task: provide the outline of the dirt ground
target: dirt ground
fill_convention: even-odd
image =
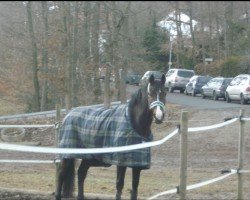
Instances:
[[[226,169],[238,169],[238,163],[239,121],[225,127],[216,129],[191,133],[188,134],[188,159],[187,184],[190,185],[201,182],[221,176],[221,170]],[[0,199],[15,199],[36,200],[40,199],[45,200],[54,199],[53,193],[55,188],[55,164],[31,164],[9,163],[0,163]],[[178,134],[162,145],[152,148],[152,164],[150,169],[142,171],[139,188],[139,199],[145,199],[164,191],[175,188],[179,185],[180,163],[180,137]],[[239,109],[198,110],[182,107],[170,103],[167,107],[168,114],[164,123],[159,125],[153,124],[154,140],[158,140],[173,132],[179,123],[181,112],[185,109],[188,113],[189,118],[188,127],[198,127],[216,124],[223,122],[225,117],[231,117],[239,115]],[[114,165],[108,168],[90,168],[86,181],[85,188],[86,196],[90,199],[113,199],[115,195],[115,183],[116,169]],[[196,189],[187,191],[187,199],[237,199],[237,173],[221,181]],[[55,130],[52,128],[27,128],[25,137],[21,144],[31,145],[50,146],[54,146]],[[56,157],[54,155],[31,153],[23,153],[12,151],[5,151],[1,150],[0,159],[48,160],[52,160]],[[250,170],[250,121],[245,122],[245,135],[246,149],[244,163],[244,169]],[[49,119],[39,119],[4,122],[0,124],[54,124],[54,118]],[[245,199],[250,199],[250,173],[244,173],[243,180],[244,191],[243,194]],[[127,171],[123,196],[124,199],[128,199],[131,186],[131,171],[129,168]],[[162,196],[157,199],[179,199],[178,194],[171,194]],[[250,109],[245,110],[245,117],[250,117]]]

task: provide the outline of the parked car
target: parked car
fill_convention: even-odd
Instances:
[[[246,104],[250,99],[250,75],[248,74],[240,74],[234,78],[228,86],[226,90],[225,97],[227,102],[231,102],[231,100],[236,100],[240,101],[241,104]]]
[[[201,94],[203,99],[207,97],[211,97],[215,100],[219,100],[217,99],[221,98],[225,99],[225,92],[228,86],[232,80],[233,78],[218,77],[214,77],[216,78],[211,79],[208,83],[203,86],[201,90]]]
[[[161,79],[161,78],[164,73],[163,73],[159,71],[149,71],[145,72],[145,73],[141,79],[139,83],[140,87],[141,86],[148,83],[148,80],[152,73],[156,79]]]
[[[127,75],[126,80],[126,84],[135,85],[139,85],[139,83],[141,79],[141,75],[131,74],[132,75]]]
[[[209,81],[213,78],[213,77],[206,75],[207,76],[201,75],[193,75],[195,76],[191,77],[189,81],[186,85],[185,91],[184,92],[186,95],[191,94],[192,96],[196,96],[196,94],[200,94],[201,92],[202,85],[203,86]]]
[[[166,76],[165,87],[169,90],[167,91],[172,92],[175,90],[180,90],[181,93],[183,93],[186,87],[186,85],[191,77],[195,75],[195,74],[194,70],[182,69],[172,68],[174,69],[170,69],[166,74]]]

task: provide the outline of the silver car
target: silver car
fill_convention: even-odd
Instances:
[[[195,75],[195,74],[194,70],[182,69],[177,68],[173,68],[168,71],[166,75],[165,87],[169,89],[168,90],[169,92],[173,92],[175,90],[180,90],[180,93],[183,93],[186,87],[186,85],[189,81],[190,78]]]
[[[214,101],[215,100],[219,100],[217,99],[222,98],[225,100],[225,92],[228,86],[232,80],[234,78],[228,77],[229,78],[223,77],[216,77],[212,79],[206,84],[201,88],[201,94],[203,99],[207,97],[212,97]]]
[[[226,100],[227,102],[231,102],[231,100],[236,100],[240,101],[241,104],[246,104],[250,99],[250,75],[248,74],[240,74],[234,78],[228,86],[225,93]]]

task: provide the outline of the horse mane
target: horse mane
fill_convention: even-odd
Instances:
[[[131,99],[129,103],[129,107],[128,108],[132,126],[138,134],[144,137],[148,137],[151,132],[151,126],[153,119],[153,114],[151,110],[150,111],[148,105],[147,86],[142,86],[144,87],[139,88],[136,92],[131,95]]]

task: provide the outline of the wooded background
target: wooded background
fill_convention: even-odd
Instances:
[[[124,70],[125,74],[132,73],[143,74],[148,70],[158,70],[166,73],[168,69],[170,46],[170,31],[157,25],[159,21],[167,17],[169,13],[174,12],[175,17],[171,19],[175,24],[177,34],[173,40],[172,61],[172,67],[194,69],[197,74],[207,74],[213,76],[235,76],[240,73],[250,73],[250,31],[249,20],[250,2],[246,1],[40,1],[2,1],[0,5],[0,100],[7,102],[12,102],[16,105],[23,105],[25,112],[31,112],[55,109],[55,104],[59,103],[64,107],[70,108],[76,106],[103,103],[103,91],[100,79],[100,69],[109,69],[114,78],[114,89],[111,89],[110,95],[113,100],[119,100],[120,69]],[[190,17],[190,22],[183,22],[180,17],[183,12]],[[190,35],[184,35],[181,24],[186,25],[190,30]],[[204,58],[213,58],[213,62],[207,65]],[[193,20],[198,23],[194,27]]]

